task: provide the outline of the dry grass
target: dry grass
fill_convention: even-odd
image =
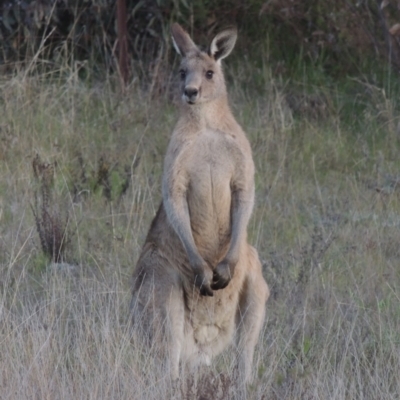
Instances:
[[[123,98],[114,90],[112,80],[88,87],[72,72],[62,79],[18,73],[0,82],[0,342],[0,397],[10,399],[133,399],[165,399],[169,376],[160,373],[129,335],[129,279],[150,222],[159,203],[162,160],[176,114],[169,98],[149,99],[134,83]],[[267,305],[267,318],[255,358],[255,380],[249,391],[250,399],[396,399],[400,390],[400,198],[400,169],[397,103],[380,88],[355,81],[356,95],[323,86],[311,89],[307,85],[284,84],[271,78],[267,70],[254,72],[241,63],[227,72],[238,79],[230,85],[233,106],[252,143],[257,170],[257,202],[248,233],[264,261],[264,272],[273,293]],[[63,263],[53,263],[43,252],[32,209],[37,185],[31,165],[37,154],[43,162],[55,167],[51,201],[67,215],[70,239],[63,250]],[[233,356],[226,351],[214,364],[187,381],[186,396],[178,387],[175,398],[230,399],[235,374]]]

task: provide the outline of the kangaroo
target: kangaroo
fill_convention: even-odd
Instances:
[[[165,158],[162,185],[162,202],[152,223],[133,275],[131,308],[134,328],[149,346],[161,344],[158,353],[168,364],[173,378],[178,379],[180,362],[193,366],[203,364],[210,365],[212,359],[236,339],[238,351],[238,369],[242,386],[240,398],[245,398],[245,383],[250,381],[253,354],[265,316],[265,304],[269,296],[269,289],[264,279],[257,251],[247,243],[247,227],[254,203],[254,165],[249,141],[230,110],[221,62],[233,49],[237,36],[235,28],[227,29],[215,36],[207,52],[201,51],[178,23],[172,26],[173,45],[182,58],[179,72],[182,100],[180,115],[172,134]]]

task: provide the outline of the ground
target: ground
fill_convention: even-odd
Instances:
[[[157,375],[155,368],[130,336],[129,322],[130,278],[149,226],[160,201],[162,161],[177,114],[174,94],[168,90],[156,97],[141,88],[137,80],[122,94],[112,77],[96,83],[83,82],[70,70],[64,73],[41,75],[18,72],[0,80],[0,345],[0,397],[12,399],[35,398],[162,399],[168,375]],[[254,359],[255,379],[249,390],[249,399],[396,399],[400,390],[400,198],[399,115],[395,85],[389,75],[378,83],[367,77],[335,83],[304,78],[285,81],[273,75],[267,67],[257,69],[241,62],[226,66],[231,105],[252,144],[256,170],[256,204],[249,228],[249,241],[258,249],[272,294],[266,306],[266,319]],[[232,352],[225,352],[207,370],[200,372],[188,398],[230,399],[230,386],[235,374]],[[42,251],[46,239],[53,258],[53,263]],[[59,246],[56,252],[52,232],[58,233]],[[36,156],[37,175],[31,166]]]

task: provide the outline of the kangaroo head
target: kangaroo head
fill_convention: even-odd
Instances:
[[[186,103],[191,105],[204,103],[212,101],[226,95],[226,89],[221,66],[221,60],[229,55],[235,44],[237,36],[237,29],[231,28],[223,31],[215,36],[211,43],[207,52],[202,51],[197,47],[188,34],[178,23],[172,24],[172,37],[174,46],[176,50],[182,57],[179,73],[180,74],[182,99]]]

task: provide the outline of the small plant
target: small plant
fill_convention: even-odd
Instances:
[[[107,158],[102,156],[99,161],[99,164],[96,173],[96,179],[95,183],[94,190],[100,189],[103,195],[108,202],[115,201],[119,202],[128,189],[130,180],[130,168],[126,166],[124,170],[121,168],[117,168],[118,164],[112,164]]]
[[[181,389],[181,398],[187,400],[185,399],[209,400],[207,399],[224,400],[231,398],[232,392],[234,389],[234,385],[230,376],[223,374],[216,375],[211,372],[202,370],[202,371],[198,373],[197,380],[193,375],[189,375],[186,380],[186,393],[182,386]]]
[[[60,211],[60,207],[54,199],[54,171],[56,163],[51,164],[42,162],[37,154],[32,163],[35,182],[34,197],[34,202],[32,209],[35,220],[36,227],[38,232],[43,253],[56,263],[63,261],[66,247],[69,241],[67,233],[67,229],[69,220],[69,214],[68,210]]]
[[[311,243],[303,247],[300,252],[301,256],[301,264],[300,269],[297,280],[297,283],[305,285],[308,283],[315,269],[320,265],[325,254],[336,237],[332,232],[328,238],[324,238],[321,230],[317,225],[314,225],[312,233],[310,239]]]

